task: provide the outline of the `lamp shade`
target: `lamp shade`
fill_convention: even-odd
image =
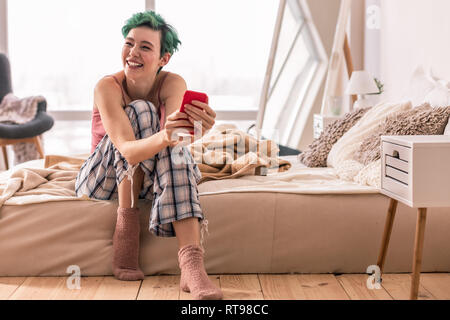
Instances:
[[[368,72],[364,70],[354,71],[352,74],[349,82],[346,89],[346,94],[360,94],[377,93],[379,90],[373,78]]]

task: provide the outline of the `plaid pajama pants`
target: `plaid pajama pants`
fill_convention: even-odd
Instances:
[[[129,165],[126,160],[115,147],[106,134],[98,144],[95,150],[83,164],[77,176],[75,188],[77,196],[86,195],[91,198],[102,200],[118,199],[118,185],[126,177],[132,181],[132,175],[138,166],[143,170],[144,176],[142,187],[139,195],[139,199],[153,200],[150,218],[149,231],[158,236],[169,237],[176,236],[171,222],[191,217],[196,217],[202,220],[201,237],[203,243],[203,233],[207,227],[207,222],[201,210],[197,186],[201,174],[190,152],[185,146],[176,148],[166,147],[153,157],[133,166]],[[133,128],[136,140],[145,138],[159,132],[160,126],[157,109],[151,102],[137,99],[124,108]]]

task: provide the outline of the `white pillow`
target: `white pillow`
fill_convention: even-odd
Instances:
[[[425,98],[436,86],[436,80],[432,76],[430,71],[425,71],[425,68],[423,66],[419,65],[412,74],[410,78],[408,87],[407,87],[403,96],[403,100],[410,100],[414,108],[415,107],[423,104]]]
[[[424,102],[428,102],[433,107],[450,106],[450,82],[441,79],[437,79],[433,77],[430,70],[426,71],[423,66],[418,66],[411,76],[408,87],[404,95],[404,99],[410,99],[414,107],[421,106]],[[443,135],[450,135],[450,117],[449,120],[444,131]]]
[[[443,107],[450,106],[450,90],[449,85],[446,81],[442,80],[438,80],[435,84],[434,88],[425,96],[424,101],[424,102],[428,102],[432,107]]]
[[[363,140],[373,134],[379,125],[383,122],[386,117],[396,113],[406,111],[412,109],[412,105],[410,101],[393,103],[382,102],[368,110],[355,125],[346,132],[332,147],[327,158],[327,166],[337,168],[341,165],[344,165],[344,161],[353,159],[354,152],[357,152]]]
[[[424,99],[424,102],[428,102],[432,107],[443,107],[450,106],[450,83],[444,80],[437,80],[435,84],[434,88],[428,93]],[[443,134],[446,135],[450,135],[450,117]]]

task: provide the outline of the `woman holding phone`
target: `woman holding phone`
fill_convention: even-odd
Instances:
[[[207,103],[196,101],[186,105],[184,113],[179,111],[187,86],[183,78],[179,75],[161,70],[168,62],[180,43],[176,31],[159,15],[152,11],[145,11],[132,16],[121,29],[124,39],[122,54],[123,70],[104,77],[97,83],[94,92],[94,103],[92,121],[92,152],[81,168],[76,181],[76,191],[78,196],[85,194],[89,197],[103,200],[118,199],[117,221],[113,239],[113,275],[120,280],[139,280],[145,277],[139,266],[139,218],[138,199],[153,199],[149,230],[157,236],[170,237],[176,236],[179,244],[178,260],[181,271],[180,287],[185,291],[190,291],[195,299],[222,299],[222,292],[211,283],[204,268],[202,238],[207,222],[200,206],[197,187],[201,174],[190,153],[186,147],[175,147],[180,141],[174,133],[181,128],[193,129],[194,122],[201,123],[200,134],[196,132],[196,137],[201,136],[214,125],[216,114]],[[176,148],[184,161],[172,161]]]

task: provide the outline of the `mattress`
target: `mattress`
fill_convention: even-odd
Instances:
[[[205,266],[208,272],[214,274],[241,273],[364,273],[369,265],[376,264],[389,199],[373,188],[346,184],[333,178],[333,172],[326,168],[311,170],[295,162],[291,169],[284,173],[269,172],[268,176],[252,177],[206,182],[199,185],[201,206],[209,223],[209,233],[205,241]],[[0,276],[65,276],[70,265],[78,265],[84,276],[112,275],[112,239],[116,218],[117,201],[60,200],[48,202],[21,204],[6,201],[0,210]],[[140,200],[141,218],[140,265],[145,274],[178,274],[176,238],[161,238],[148,233],[148,225],[151,201]],[[450,208],[433,208],[428,211],[422,267],[422,272],[450,272],[450,255],[443,245],[449,242]],[[385,265],[385,272],[411,272],[416,216],[416,210],[399,203]],[[21,166],[43,166],[42,159]],[[307,184],[317,185],[306,189]],[[328,181],[320,178],[328,175]]]

